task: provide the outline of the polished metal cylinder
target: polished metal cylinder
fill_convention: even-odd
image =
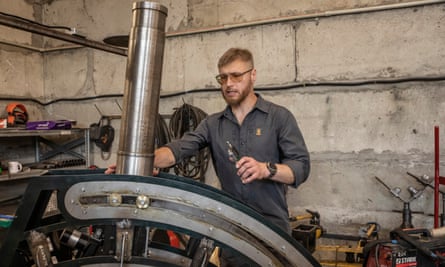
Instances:
[[[117,160],[116,173],[120,174],[141,175],[145,176],[152,175],[155,144],[155,125],[158,112],[162,71],[165,37],[165,23],[167,15],[167,8],[158,3],[141,1],[133,3],[133,14],[132,25],[129,38],[124,97],[119,146]]]

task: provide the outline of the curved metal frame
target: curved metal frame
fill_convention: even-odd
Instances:
[[[203,240],[209,240],[219,247],[236,251],[248,258],[253,265],[266,266],[321,266],[302,245],[278,227],[268,222],[259,214],[247,206],[233,199],[222,191],[190,179],[161,173],[160,177],[123,175],[110,175],[67,172],[71,175],[51,175],[33,178],[28,187],[23,200],[16,213],[17,217],[12,224],[0,253],[0,256],[9,267],[15,250],[31,231],[42,232],[46,234],[69,227],[79,227],[91,225],[114,225],[122,231],[131,231],[131,227],[152,227],[169,230]],[[193,255],[187,255],[183,250],[166,247],[150,247],[146,256],[130,255],[116,252],[115,258],[103,256],[75,259],[69,263],[61,262],[55,266],[102,266],[100,261],[105,261],[109,264],[117,264],[116,259],[125,258],[126,266],[129,264],[157,266],[155,262],[174,266],[197,266]],[[41,219],[53,191],[57,191],[58,208],[60,212],[57,220]],[[129,226],[118,226],[123,222]]]

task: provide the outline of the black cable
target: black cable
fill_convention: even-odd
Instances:
[[[46,106],[59,102],[75,102],[89,100],[93,100],[103,98],[123,97],[123,94],[109,94],[105,95],[102,95],[86,97],[76,98],[62,98],[56,99],[46,102],[41,102],[41,101],[34,98],[30,98],[10,97],[0,97],[0,101],[24,101],[33,102],[38,104],[42,106]]]
[[[158,148],[170,142],[171,138],[171,136],[167,125],[160,114],[158,114],[156,118],[155,133],[155,148]],[[159,171],[165,172],[169,172],[169,168],[164,168]]]
[[[171,138],[171,134],[170,133],[167,125],[160,114],[158,114],[156,118],[155,137],[155,147],[160,147],[170,142]]]
[[[199,124],[207,115],[205,112],[198,108],[188,104],[184,104],[180,107],[175,109],[175,112],[172,114],[169,125],[170,132],[173,139],[179,139],[186,133],[195,130]],[[210,157],[210,151],[208,147],[202,149],[196,154],[187,158],[175,165],[174,170],[176,174],[195,179],[199,179],[201,182],[205,182],[205,174],[207,170]]]
[[[410,82],[430,82],[445,81],[445,76],[438,76],[434,77],[416,77],[392,79],[375,80],[353,81],[343,81],[321,82],[311,82],[295,83],[281,86],[261,87],[255,87],[255,91],[283,91],[301,88],[325,86],[338,87],[347,87],[380,84],[394,84]],[[0,97],[0,101],[27,101],[36,103],[40,105],[45,106],[59,102],[73,102],[99,99],[104,98],[123,97],[123,94],[105,94],[107,95],[102,95],[77,98],[61,98],[52,100],[47,102],[43,102],[34,98],[10,97]],[[166,94],[160,96],[161,99],[196,93],[215,92],[220,92],[220,88],[201,88],[199,89],[195,89]]]
[[[409,82],[426,82],[445,81],[445,76],[438,76],[430,77],[427,76],[423,77],[410,77],[406,78],[386,79],[371,80],[353,81],[342,81],[320,82],[306,82],[294,83],[286,85],[263,87],[255,87],[255,91],[272,91],[289,90],[301,88],[312,87],[328,86],[335,87],[340,87],[342,86],[347,87],[367,85],[382,84],[393,84]],[[185,94],[195,93],[210,92],[219,92],[221,88],[204,88],[200,89],[193,89],[188,91],[184,91],[173,93],[161,95],[161,98],[165,98],[179,96]]]

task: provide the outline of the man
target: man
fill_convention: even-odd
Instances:
[[[265,100],[253,91],[256,78],[256,72],[252,55],[248,50],[235,48],[231,48],[223,54],[218,63],[219,74],[216,78],[221,87],[221,93],[228,105],[222,112],[210,115],[202,121],[195,131],[185,134],[182,139],[174,141],[155,151],[154,166],[158,168],[163,168],[171,166],[188,156],[192,155],[205,146],[210,146],[214,168],[220,181],[222,190],[226,191],[236,199],[253,207],[271,221],[290,233],[290,228],[288,220],[288,211],[285,194],[287,184],[296,187],[305,181],[309,175],[310,165],[309,155],[302,135],[292,114],[286,109]],[[239,151],[240,159],[234,163],[229,159],[227,140]]]
[[[222,190],[228,193],[234,198],[254,208],[268,219],[289,233],[291,232],[288,217],[288,208],[286,200],[286,193],[287,185],[297,187],[307,179],[310,169],[309,155],[303,137],[293,116],[287,109],[267,101],[253,91],[256,78],[256,71],[252,54],[247,49],[231,48],[223,54],[218,63],[219,74],[215,78],[221,86],[221,93],[227,104],[226,110],[210,115],[202,121],[195,131],[187,133],[181,138],[155,150],[154,168],[164,168],[169,167],[207,146],[210,147],[214,167],[220,182]],[[228,154],[228,142],[239,152],[239,157],[231,160]],[[231,266],[229,263],[222,266]],[[235,260],[237,266],[240,262]]]

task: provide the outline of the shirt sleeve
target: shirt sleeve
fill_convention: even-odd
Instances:
[[[295,178],[295,182],[291,185],[296,188],[297,187],[307,180],[310,172],[310,157],[302,134],[299,128],[296,120],[294,116],[288,111],[284,111],[282,123],[279,133],[279,144],[281,163],[285,164],[290,167],[293,173]]]
[[[171,148],[175,158],[175,164],[180,162],[187,157],[195,155],[199,150],[207,146],[208,142],[208,134],[207,118],[204,118],[198,126],[194,131],[185,133],[181,139],[174,140],[164,146]]]

